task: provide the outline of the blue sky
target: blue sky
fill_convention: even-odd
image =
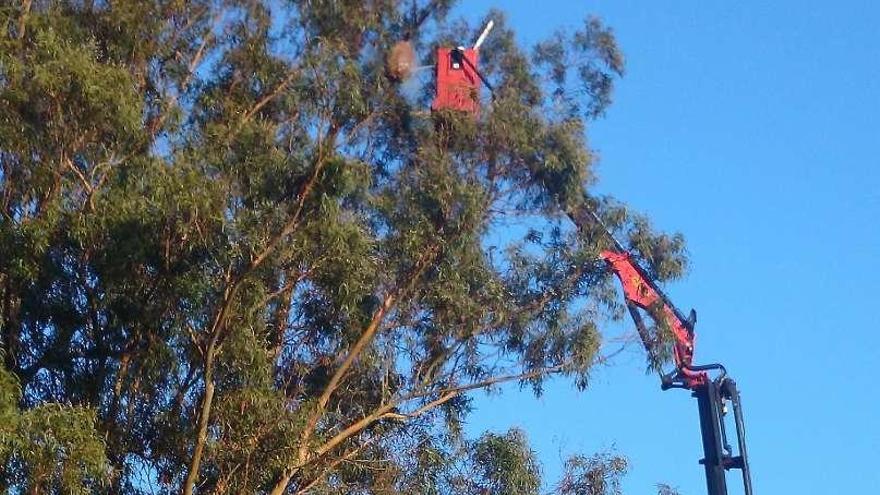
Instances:
[[[504,10],[526,44],[594,13],[613,27],[627,56],[627,75],[619,84],[612,109],[589,132],[591,145],[601,153],[599,192],[611,194],[650,215],[659,228],[686,234],[692,266],[687,277],[667,289],[681,309],[698,309],[698,362],[725,362],[742,389],[756,493],[828,494],[833,493],[880,493],[880,397],[876,379],[880,358],[875,296],[880,293],[877,256],[880,251],[880,154],[880,3],[865,1],[716,1],[544,0],[540,2],[467,0],[457,10],[472,17],[481,16],[492,4]],[[615,447],[632,461],[627,493],[652,493],[655,482],[668,482],[687,495],[705,494],[695,401],[684,391],[660,392],[656,377],[645,375],[643,358],[634,355],[598,373],[591,389],[579,394],[569,384],[554,381],[540,400],[511,386],[501,396],[480,397],[468,428],[474,434],[486,429],[501,431],[513,426],[525,428],[551,479],[559,472],[564,454]],[[731,475],[732,494],[740,493]]]

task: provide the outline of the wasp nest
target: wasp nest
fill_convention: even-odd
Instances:
[[[409,78],[415,68],[415,53],[412,44],[408,41],[400,41],[393,46],[388,55],[386,62],[386,68],[390,78],[397,81],[402,81]]]

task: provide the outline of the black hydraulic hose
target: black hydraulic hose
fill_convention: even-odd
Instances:
[[[494,88],[471,61],[467,58],[462,50],[458,48],[455,48],[452,50],[459,54],[464,64],[468,66],[478,77],[484,85],[488,88],[494,100]]]
[[[693,371],[705,371],[720,370],[720,373],[716,380],[720,381],[724,379],[727,375],[727,370],[722,364],[718,363],[713,363],[709,364],[703,365],[698,365],[688,366],[687,369]]]

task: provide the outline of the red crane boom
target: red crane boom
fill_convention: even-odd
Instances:
[[[667,328],[674,339],[673,348],[673,355],[676,371],[673,375],[664,375],[664,383],[670,383],[674,380],[679,379],[689,390],[705,383],[709,379],[706,371],[692,371],[695,336],[694,332],[695,314],[692,310],[690,318],[684,318],[627,251],[618,252],[605,250],[600,254],[601,258],[605,260],[620,280],[628,307],[648,352],[654,353],[654,343],[646,329],[637,308],[662,318],[661,324]]]
[[[700,462],[705,468],[708,495],[727,495],[726,470],[737,469],[741,471],[745,495],[753,495],[745,439],[745,431],[740,396],[734,380],[730,378],[722,365],[714,364],[699,366],[693,364],[694,353],[696,313],[692,310],[686,319],[628,251],[617,241],[597,215],[591,209],[584,215],[585,206],[569,215],[579,228],[584,228],[583,219],[590,219],[600,225],[618,250],[603,250],[600,255],[621,282],[626,303],[646,350],[653,357],[657,343],[645,326],[640,311],[645,311],[657,324],[667,328],[673,339],[673,358],[675,369],[667,374],[661,373],[661,387],[665,390],[671,388],[683,388],[691,391],[698,402],[704,457]],[[729,444],[725,417],[728,413],[728,403],[732,406],[737,442],[736,450]],[[710,372],[718,373],[714,378],[710,376]]]

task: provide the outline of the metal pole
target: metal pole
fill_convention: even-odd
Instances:
[[[723,444],[721,432],[721,412],[719,408],[720,404],[717,387],[713,380],[709,380],[706,384],[699,387],[693,393],[698,402],[704,457],[700,462],[704,465],[706,477],[708,495],[727,495],[727,490],[725,474],[725,469],[723,465]]]
[[[734,417],[738,440],[738,451],[741,471],[745,495],[753,495],[749,464],[746,444],[745,429],[741,403],[741,397],[735,383],[732,379],[727,379],[726,385],[728,393],[733,406]]]

